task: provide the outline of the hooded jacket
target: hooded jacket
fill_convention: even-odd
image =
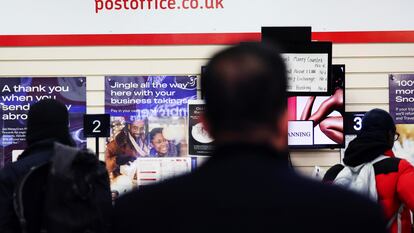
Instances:
[[[0,232],[5,233],[17,233],[21,231],[19,222],[14,210],[13,201],[13,194],[22,177],[29,172],[32,167],[36,167],[49,161],[53,154],[53,140],[45,140],[31,145],[20,155],[17,162],[5,166],[0,172]]]
[[[352,169],[366,163],[372,162],[382,155],[387,157],[373,163],[378,201],[382,206],[387,219],[391,219],[398,211],[401,205],[405,204],[401,214],[401,232],[406,233],[411,232],[411,219],[410,210],[414,212],[414,168],[410,163],[403,159],[396,158],[392,152],[390,147],[386,141],[386,137],[380,137],[380,132],[365,132],[350,143],[345,153],[344,164]],[[334,181],[336,177],[343,169],[344,165],[336,165],[328,170],[323,180],[329,182]],[[398,233],[398,219],[391,224],[391,232]]]

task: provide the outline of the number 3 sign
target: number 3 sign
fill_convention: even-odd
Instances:
[[[84,133],[85,137],[109,137],[110,135],[110,115],[108,114],[85,114],[84,117]]]
[[[365,114],[365,112],[346,112],[345,115],[345,134],[348,135],[356,135],[362,128],[362,120]]]

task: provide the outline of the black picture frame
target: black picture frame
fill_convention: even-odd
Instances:
[[[327,54],[328,56],[327,82],[327,92],[288,92],[288,96],[309,96],[313,95],[318,96],[329,96],[333,93],[332,84],[332,42],[310,42],[306,43],[296,44],[298,43],[287,44],[281,47],[281,53],[284,54]]]
[[[344,126],[345,126],[345,116],[346,94],[346,90],[345,79],[346,69],[344,64],[333,64],[332,67],[331,85],[330,86],[332,91],[331,95],[333,95],[333,92],[339,87],[343,88],[343,103],[342,107],[338,110],[341,114],[343,118],[342,125],[343,123],[343,139],[341,144],[315,144],[315,138],[314,141],[314,145],[311,146],[307,145],[297,145],[293,146],[289,145],[289,149],[294,151],[297,150],[302,150],[325,149],[337,149],[344,148],[345,146],[345,135],[346,135]],[[322,95],[316,95],[319,96],[324,96]],[[314,96],[312,95],[307,95],[310,96]]]

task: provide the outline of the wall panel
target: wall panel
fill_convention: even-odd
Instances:
[[[92,47],[24,47],[16,48],[12,47],[0,48],[0,76],[6,77],[29,76],[87,76],[87,95],[88,113],[104,113],[104,75],[198,75],[200,71],[200,66],[207,62],[210,56],[226,46],[209,46],[112,46],[104,47],[100,46]],[[346,111],[365,111],[375,108],[388,109],[388,73],[414,73],[414,44],[408,43],[400,44],[335,44],[333,50],[333,60],[335,64],[346,64]],[[304,174],[311,174],[315,165],[320,166],[324,169],[340,162],[340,150],[316,150],[314,151],[292,151],[292,160],[297,169]],[[95,146],[94,139],[89,139],[88,147],[94,150]],[[105,140],[101,139],[100,149],[103,153]]]

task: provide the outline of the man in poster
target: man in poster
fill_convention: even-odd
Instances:
[[[114,140],[107,144],[106,159],[107,168],[109,172],[119,172],[119,166],[135,160],[138,157],[143,157],[148,156],[149,150],[145,132],[146,130],[145,121],[141,120],[136,120],[127,126],[126,126],[116,135]]]
[[[105,112],[111,115],[112,127],[112,134],[108,141],[106,153],[106,159],[107,169],[110,174],[112,190],[120,195],[147,182],[139,182],[146,177],[139,173],[141,166],[146,166],[145,159],[152,159],[152,167],[158,163],[157,158],[167,164],[167,160],[161,160],[167,157],[184,157],[188,155],[187,148],[187,142],[185,130],[187,125],[186,119],[188,115],[187,106],[188,101],[197,98],[197,77],[193,76],[107,76],[105,82]],[[162,174],[160,169],[150,170],[149,174]],[[166,171],[169,175],[171,172]]]

